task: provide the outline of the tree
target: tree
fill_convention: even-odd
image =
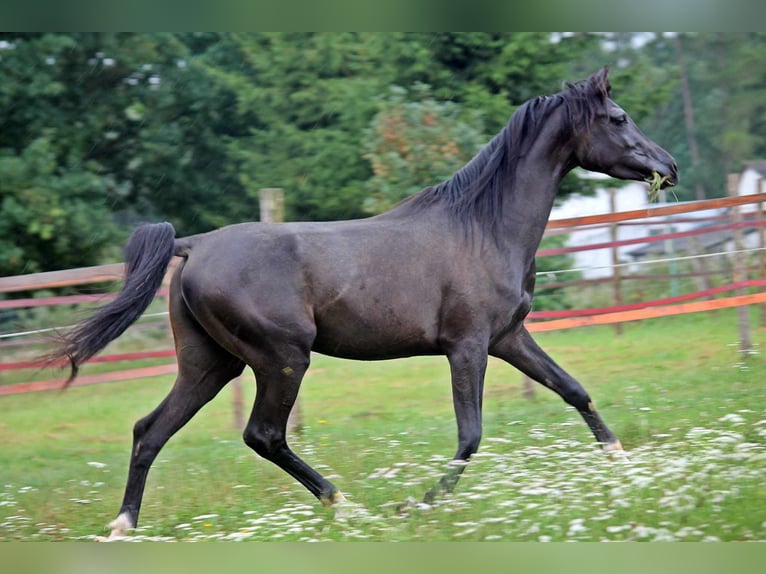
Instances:
[[[702,196],[710,198],[726,195],[726,173],[739,170],[744,162],[766,152],[766,108],[761,94],[766,86],[766,77],[760,64],[766,56],[766,35],[759,33],[681,33],[658,36],[641,50],[659,68],[682,80],[670,80],[674,95],[655,110],[648,123],[650,133],[677,159],[682,184],[674,191],[681,200]],[[690,114],[694,121],[688,121]]]
[[[46,34],[0,33],[0,117],[4,118],[0,134],[0,157],[16,177],[3,175],[0,199],[5,208],[0,216],[0,228],[13,233],[3,236],[3,274],[12,274],[32,270],[49,270],[78,264],[95,264],[103,257],[114,257],[112,247],[135,221],[169,218],[184,235],[255,216],[254,203],[243,191],[223,139],[241,135],[233,110],[234,97],[211,76],[200,60],[218,58],[224,37],[213,35],[137,34]],[[98,226],[95,243],[65,237]],[[68,230],[65,221],[79,223]],[[50,213],[42,214],[42,206],[50,207]]]
[[[261,187],[285,187],[287,220],[359,218],[395,200],[378,190],[379,206],[370,207],[371,187],[382,183],[381,174],[369,159],[381,94],[388,94],[392,85],[406,89],[401,105],[430,108],[444,118],[445,126],[422,126],[414,137],[430,166],[420,166],[421,157],[408,157],[397,196],[446,177],[474,152],[481,133],[495,134],[507,121],[514,108],[530,98],[557,90],[563,80],[583,78],[594,69],[602,36],[577,33],[556,38],[544,33],[197,33],[82,33],[60,34],[0,33],[0,119],[0,160],[18,176],[4,178],[0,199],[7,208],[0,215],[0,229],[7,230],[3,240],[4,273],[56,268],[75,258],[87,265],[111,254],[97,245],[112,246],[139,220],[169,219],[181,235],[205,231],[227,224],[258,218],[257,193]],[[64,222],[99,223],[99,239],[93,245],[71,234]],[[654,92],[626,73],[625,88],[637,104],[650,105]],[[566,178],[562,192],[589,191],[582,179]],[[428,103],[417,86],[429,85]],[[76,256],[63,253],[64,248],[79,252]]]
[[[85,124],[95,119],[86,115],[75,120],[69,113],[69,99],[65,96],[72,87],[67,82],[68,57],[76,47],[76,42],[69,35],[3,34],[0,38],[0,64],[4,80],[0,85],[0,117],[4,118],[0,141],[0,274],[9,275],[91,264],[121,235],[112,220],[107,198],[114,180],[102,173],[101,166],[80,151]]]
[[[365,158],[370,161],[374,174],[367,182],[368,195],[363,205],[368,213],[379,213],[390,208],[399,201],[429,185],[445,180],[472,158],[475,153],[489,140],[482,132],[482,121],[478,114],[474,114],[474,121],[466,122],[461,120],[461,106],[453,102],[439,102],[430,97],[428,85],[418,84],[412,89],[417,95],[417,101],[409,101],[407,89],[392,86],[389,96],[381,100],[380,110],[373,119],[372,124],[365,137]]]
[[[572,60],[595,41],[591,35],[576,35],[557,43],[542,33],[381,34],[377,33],[274,33],[234,35],[231,40],[240,56],[238,65],[214,72],[236,93],[240,122],[250,126],[248,137],[229,139],[229,150],[239,160],[240,181],[253,197],[259,188],[278,186],[287,189],[287,215],[289,219],[337,219],[363,216],[370,211],[368,179],[380,182],[364,155],[369,149],[370,124],[375,116],[380,95],[388,93],[391,86],[401,86],[416,102],[420,96],[414,86],[427,84],[433,101],[459,105],[454,119],[468,126],[480,116],[490,135],[502,128],[515,108],[529,98],[554,91],[570,74]],[[563,189],[588,192],[585,183],[568,179]],[[406,187],[411,190],[436,181],[432,180]]]
[[[43,135],[32,142],[17,155],[4,151],[0,156],[0,206],[2,213],[0,220],[0,276],[82,266],[92,264],[103,253],[105,245],[112,245],[120,236],[103,201],[105,181],[93,171],[77,168],[71,169],[57,165],[55,153],[49,137]]]
[[[371,174],[362,156],[361,135],[375,111],[375,98],[383,86],[380,67],[380,42],[375,34],[297,34],[275,33],[233,35],[231,40],[240,58],[240,65],[216,70],[217,77],[236,94],[236,108],[239,120],[247,126],[247,135],[226,140],[229,152],[237,162],[240,182],[249,196],[255,198],[261,187],[282,187],[286,189],[287,219],[339,219],[363,216],[363,183]]]

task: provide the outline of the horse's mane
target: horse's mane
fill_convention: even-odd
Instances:
[[[568,85],[566,89],[551,96],[541,96],[527,101],[514,111],[505,127],[495,136],[466,164],[445,181],[426,188],[404,200],[393,210],[397,213],[412,213],[437,204],[445,205],[456,221],[470,229],[472,225],[477,225],[494,237],[499,232],[498,217],[502,210],[503,197],[514,192],[514,176],[518,163],[530,149],[541,130],[542,124],[548,120],[554,110],[564,105],[563,123],[559,131],[560,137],[567,137],[576,129],[588,129],[592,122],[597,104],[604,102],[609,93],[609,84],[605,74],[601,77],[593,76],[584,81]]]

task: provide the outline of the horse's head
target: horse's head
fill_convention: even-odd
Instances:
[[[661,147],[644,135],[624,110],[611,99],[610,86],[606,67],[580,84],[569,89],[578,91],[576,98],[581,106],[588,109],[588,121],[575,123],[575,136],[576,144],[575,155],[577,163],[586,169],[603,173],[619,179],[640,180],[653,180],[655,171],[661,178],[663,188],[678,183],[678,173],[676,163],[673,157]]]

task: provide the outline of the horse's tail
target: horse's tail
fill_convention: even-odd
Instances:
[[[46,358],[50,363],[68,360],[71,374],[64,384],[64,389],[75,379],[81,364],[98,353],[109,343],[117,338],[133,323],[137,320],[150,304],[160,286],[175,250],[175,230],[169,222],[154,224],[139,225],[130,237],[124,251],[125,259],[125,279],[123,287],[114,300],[96,310],[94,314],[84,320],[67,333],[61,337],[60,346]]]

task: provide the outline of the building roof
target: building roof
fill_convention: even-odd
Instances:
[[[743,171],[749,169],[756,171],[760,176],[766,177],[766,160],[753,160],[744,163],[743,167]]]

